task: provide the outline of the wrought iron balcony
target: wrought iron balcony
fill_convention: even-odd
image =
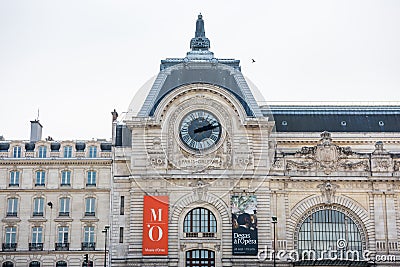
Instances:
[[[192,237],[207,238],[211,238],[215,237],[215,233],[213,232],[185,232],[185,237]]]
[[[62,182],[61,187],[68,187],[72,185],[69,183],[63,183]]]
[[[45,184],[43,183],[35,183],[35,186],[45,186]]]
[[[62,217],[60,216],[64,217],[68,217],[70,214],[68,211],[66,212],[59,212],[59,216]]]
[[[83,242],[82,245],[82,250],[88,251],[91,250],[95,250],[95,244],[97,243],[93,242]]]
[[[43,217],[44,213],[42,212],[33,212],[33,216],[36,217]]]
[[[86,183],[86,186],[89,187],[95,187],[96,185],[96,183]]]
[[[42,251],[43,249],[43,243],[29,243],[29,250],[32,251]]]
[[[95,216],[95,212],[85,212],[85,216]]]
[[[17,212],[7,212],[6,215],[8,217],[17,217]]]
[[[17,245],[17,243],[3,243],[2,245],[2,249],[4,252],[11,251],[16,251]]]
[[[68,251],[69,249],[69,243],[55,243],[55,250],[58,251]]]
[[[9,187],[19,187],[19,183],[9,183]]]

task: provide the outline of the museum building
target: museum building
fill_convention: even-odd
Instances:
[[[28,266],[82,266],[85,253],[94,266],[175,266],[179,267],[252,266],[399,266],[400,210],[400,106],[391,104],[360,105],[332,105],[327,102],[316,105],[268,104],[254,85],[242,74],[239,60],[215,58],[210,49],[210,40],[206,37],[203,17],[199,14],[196,24],[195,37],[190,40],[190,49],[185,58],[169,58],[162,60],[159,74],[137,92],[124,116],[119,117],[116,111],[112,112],[112,143],[103,140],[79,142],[32,139],[28,142],[0,141],[0,196],[3,204],[0,211],[2,249],[0,261],[3,267]],[[43,145],[48,153],[40,157]],[[33,130],[40,123],[33,120]],[[63,201],[70,198],[68,206]]]

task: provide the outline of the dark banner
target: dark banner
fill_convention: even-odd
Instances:
[[[168,196],[144,196],[143,224],[143,240],[142,255],[168,255],[168,211],[169,205],[168,200]]]
[[[231,199],[232,221],[232,250],[233,255],[257,255],[258,251],[257,207],[257,200],[256,196],[232,196]]]

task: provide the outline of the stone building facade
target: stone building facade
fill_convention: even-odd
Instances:
[[[0,141],[1,242],[0,263],[4,266],[82,266],[84,253],[97,266],[156,266],[203,267],[226,266],[399,266],[400,212],[400,105],[330,105],[326,103],[310,106],[286,104],[267,105],[257,88],[243,76],[239,60],[215,58],[210,49],[210,41],[205,35],[204,20],[198,15],[195,36],[190,43],[191,49],[184,58],[169,58],[161,61],[160,72],[149,87],[145,85],[133,99],[122,119],[114,109],[112,144],[104,141],[41,141],[41,126],[34,120],[30,141]]]
[[[239,60],[215,58],[209,50],[210,42],[205,35],[203,18],[199,14],[195,36],[190,42],[191,48],[186,57],[162,60],[159,73],[150,88],[143,88],[133,100],[124,119],[114,122],[116,144],[114,153],[111,228],[112,233],[111,252],[112,266],[358,266],[398,266],[400,258],[398,243],[400,235],[399,199],[400,135],[399,106],[374,105],[332,106],[323,103],[315,106],[266,105],[256,88],[242,76]],[[148,197],[161,203],[148,210]],[[167,229],[162,225],[162,216],[167,206]],[[167,240],[163,240],[165,232],[169,232]]]
[[[0,232],[2,247],[0,254],[0,261],[3,266],[61,266],[82,266],[84,255],[88,253],[88,259],[93,262],[96,267],[104,263],[104,244],[105,236],[102,232],[105,226],[109,224],[111,162],[112,160],[111,143],[100,141],[59,141],[42,140],[40,131],[35,139],[28,141],[0,141],[0,209],[1,225]],[[41,128],[39,121],[32,121],[33,132]]]

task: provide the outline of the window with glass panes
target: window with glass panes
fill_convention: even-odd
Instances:
[[[15,146],[13,149],[13,157],[16,158],[20,158],[21,156],[21,152],[22,150],[20,146]]]
[[[36,197],[38,198],[34,198],[33,216],[43,216],[44,210],[44,198],[40,197]]]
[[[8,244],[16,244],[16,240],[17,228],[15,227],[6,227],[5,230],[5,243]]]
[[[7,261],[3,263],[2,266],[3,267],[14,267],[14,263],[10,261]]]
[[[67,226],[61,226],[59,227],[58,228],[58,243],[63,244],[68,243],[69,227]]]
[[[87,216],[95,216],[95,198],[91,197],[88,197],[87,199],[86,197],[85,214]]]
[[[69,216],[70,206],[70,198],[66,197],[62,197],[64,198],[60,198],[59,203],[60,203],[59,208],[59,216]]]
[[[70,186],[71,184],[71,171],[67,170],[65,170],[61,172],[61,186]]]
[[[192,250],[186,251],[186,267],[215,267],[215,252],[210,250],[199,249],[197,250]]]
[[[18,198],[9,198],[7,201],[7,216],[15,217],[17,216],[18,208]]]
[[[198,235],[191,236],[191,233],[209,233],[202,237],[209,237],[213,236],[217,232],[217,228],[216,219],[214,215],[210,210],[203,208],[195,208],[189,212],[186,216],[184,220],[184,231],[187,237],[197,237]]]
[[[96,184],[96,171],[88,171],[87,174],[87,180],[86,185],[93,186],[97,185]]]
[[[362,241],[360,232],[354,221],[345,214],[339,211],[327,209],[328,210],[320,210],[308,216],[302,224],[298,234],[298,248],[299,256],[302,257],[303,251],[315,251],[317,258],[320,258],[322,251],[329,251],[336,250],[340,253],[342,249],[337,247],[337,241],[341,239],[345,240],[348,247],[342,248],[343,252],[351,250],[352,251],[358,251],[361,256],[362,248]]]
[[[38,186],[44,186],[45,184],[45,171],[37,171],[36,174],[36,178],[35,185]]]
[[[33,227],[32,230],[32,241],[31,243],[37,244],[39,243],[43,243],[43,239],[42,241],[43,235],[43,228],[41,227]]]
[[[40,267],[40,262],[36,261],[32,261],[31,263],[30,261],[29,267]]]
[[[95,146],[90,146],[89,149],[89,155],[88,153],[89,158],[96,158],[97,156],[97,147]]]
[[[20,175],[20,171],[11,171],[10,174],[9,186],[19,186]]]
[[[71,158],[72,156],[72,146],[65,146],[64,149],[64,158]]]
[[[87,243],[94,243],[94,227],[92,226],[85,226],[84,229],[84,242]]]
[[[56,267],[67,267],[67,262],[63,261],[59,261],[56,263]]]
[[[47,147],[45,146],[39,146],[38,151],[38,158],[46,158],[47,156]]]

